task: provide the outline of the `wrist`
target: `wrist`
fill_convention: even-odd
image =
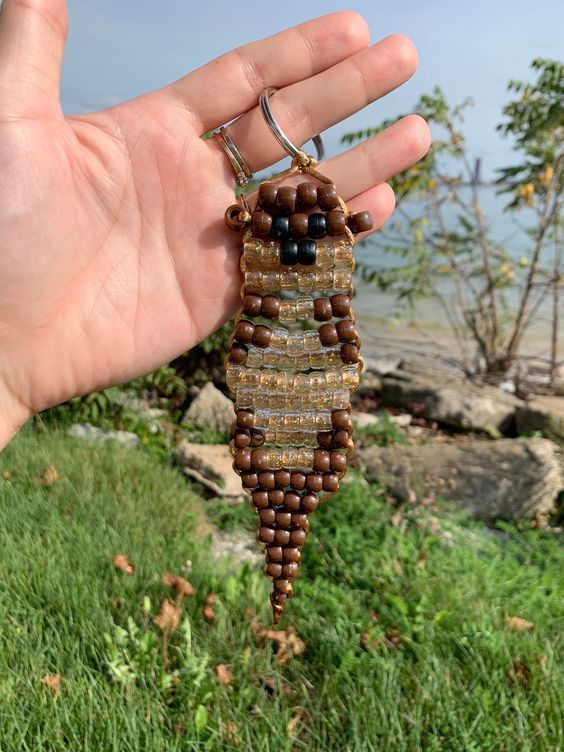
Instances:
[[[11,391],[6,382],[0,374],[0,452],[31,416],[31,412],[15,394]]]

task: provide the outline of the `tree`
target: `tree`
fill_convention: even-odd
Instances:
[[[452,108],[439,87],[421,97],[415,108],[439,134],[425,159],[391,181],[397,196],[397,220],[375,237],[380,249],[394,258],[393,266],[359,266],[364,280],[391,292],[414,309],[423,298],[434,297],[445,312],[458,346],[455,360],[467,374],[495,381],[505,377],[517,361],[523,336],[540,309],[552,300],[552,339],[550,372],[553,379],[558,363],[557,350],[561,277],[561,245],[564,117],[561,98],[564,92],[564,64],[548,60],[534,60],[531,67],[538,73],[535,83],[509,82],[508,89],[515,96],[503,109],[504,120],[497,128],[502,134],[513,137],[519,164],[501,169],[496,184],[499,192],[508,196],[506,209],[528,238],[527,251],[517,259],[513,249],[494,240],[482,200],[483,185],[469,155],[463,130],[464,112],[472,103],[469,99]],[[390,123],[385,122],[380,127],[346,135],[343,140],[350,143],[367,137]],[[533,209],[533,222],[521,222],[524,211]]]

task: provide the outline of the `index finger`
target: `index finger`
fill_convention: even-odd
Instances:
[[[224,124],[255,106],[261,91],[267,86],[282,87],[307,78],[334,65],[368,45],[369,33],[365,20],[359,14],[352,12],[339,12],[317,18],[258,41],[250,43],[226,53],[175,82],[165,89],[179,99],[192,115],[201,133]]]

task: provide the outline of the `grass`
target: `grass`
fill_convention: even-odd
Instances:
[[[0,617],[2,621],[0,656],[0,750],[113,752],[202,750],[364,752],[379,751],[536,752],[561,750],[564,743],[562,627],[564,623],[564,552],[553,535],[506,526],[493,531],[453,511],[441,514],[422,508],[394,508],[359,476],[346,485],[340,497],[315,512],[298,585],[282,628],[292,623],[306,647],[281,664],[272,639],[260,638],[258,622],[270,627],[266,585],[260,573],[211,557],[208,533],[212,527],[250,529],[254,520],[248,509],[202,501],[175,471],[149,454],[112,445],[93,447],[47,432],[24,431],[0,455],[0,470],[11,474],[0,485]],[[178,628],[163,634],[152,622],[163,597],[174,598],[161,579],[167,571],[187,577],[198,592],[186,600]],[[115,554],[125,554],[136,569],[129,577],[111,564]],[[208,623],[201,612],[210,593],[216,593],[214,621]],[[58,477],[52,484],[39,482],[46,466],[55,465]],[[506,616],[523,618],[535,625],[520,632]],[[217,664],[229,666],[227,684],[217,679]],[[58,691],[40,680],[61,675]]]

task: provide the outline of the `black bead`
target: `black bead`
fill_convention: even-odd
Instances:
[[[315,264],[316,258],[316,241],[306,239],[298,241],[298,261],[300,264],[309,266]]]
[[[311,213],[308,218],[308,233],[309,237],[317,239],[323,238],[326,234],[326,219],[324,213]]]
[[[289,227],[289,217],[285,216],[278,216],[273,219],[271,230],[271,235],[273,239],[281,240],[289,237],[290,232]]]
[[[298,263],[298,243],[294,240],[284,239],[281,245],[280,254],[280,260],[281,264],[286,265],[292,265]]]

